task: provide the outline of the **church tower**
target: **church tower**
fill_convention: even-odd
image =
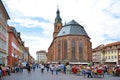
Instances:
[[[60,16],[60,12],[59,9],[57,9],[56,14],[57,15],[55,19],[54,27],[53,38],[55,38],[61,29],[62,27],[62,20]]]
[[[58,8],[57,8],[55,21],[54,23],[53,40],[48,49],[48,55],[47,53],[48,59],[48,60],[54,63],[59,62],[63,63],[66,62],[70,62],[70,64],[88,64],[92,59],[92,46],[91,46],[92,44],[90,40],[90,38],[82,25],[81,25],[74,20],[72,20],[64,25],[63,27],[62,22],[62,20],[60,16],[60,12]]]

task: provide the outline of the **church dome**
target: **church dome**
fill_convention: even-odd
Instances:
[[[83,35],[89,37],[84,29],[84,27],[83,27],[74,20],[71,21],[64,26],[62,28],[58,34],[57,37],[67,35]]]

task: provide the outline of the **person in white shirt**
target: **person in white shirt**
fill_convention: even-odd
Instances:
[[[44,73],[44,68],[45,70],[44,64],[41,64],[40,68],[41,66],[41,73]]]
[[[53,75],[54,69],[54,64],[50,64],[50,70],[52,75]]]

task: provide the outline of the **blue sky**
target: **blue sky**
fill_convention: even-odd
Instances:
[[[5,6],[10,17],[10,19],[8,22],[9,25],[15,27],[17,31],[21,33],[21,37],[24,42],[25,42],[25,46],[30,48],[30,53],[35,59],[36,57],[36,51],[43,50],[47,50],[52,41],[52,35],[54,27],[54,22],[56,15],[57,5],[59,5],[60,15],[62,19],[62,23],[64,24],[65,22],[67,23],[73,19],[83,26],[90,37],[91,39],[93,49],[94,48],[101,44],[107,44],[113,42],[120,41],[120,0],[2,0]]]

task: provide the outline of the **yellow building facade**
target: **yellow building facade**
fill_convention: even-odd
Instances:
[[[105,45],[100,45],[94,49],[93,48],[92,55],[92,59],[93,63],[98,63],[99,65],[99,63],[108,65],[112,66],[116,65],[120,65],[120,42],[112,42],[114,43],[110,43]]]
[[[120,42],[115,42],[113,43],[108,44],[104,47],[104,51],[105,63],[115,65],[113,64],[119,65],[119,64],[118,56],[119,58],[118,54],[119,54],[118,50],[119,52]]]

